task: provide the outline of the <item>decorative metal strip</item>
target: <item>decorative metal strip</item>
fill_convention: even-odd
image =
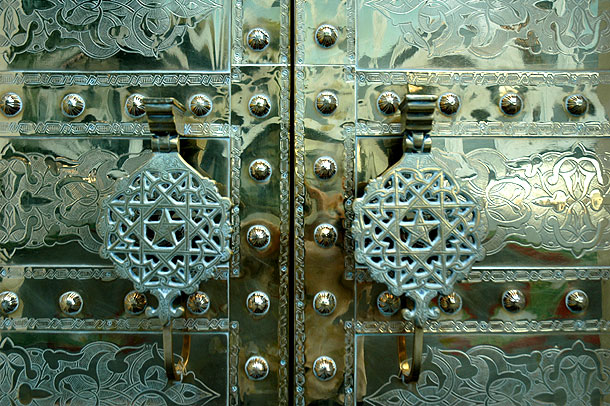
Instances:
[[[568,122],[512,122],[490,121],[466,121],[444,122],[439,120],[434,122],[431,133],[432,136],[450,136],[471,137],[482,136],[505,137],[532,137],[536,136],[573,137],[579,136],[586,137],[606,137],[610,130],[610,122],[606,121]],[[363,120],[357,120],[357,131],[358,137],[375,136],[387,136],[391,134],[400,135],[402,130],[399,123],[387,123]]]
[[[232,226],[234,231],[232,235],[231,273],[231,277],[238,277],[240,274],[240,263],[241,259],[240,252],[240,233],[237,231],[240,230],[240,217],[239,213],[240,199],[241,175],[241,156],[243,143],[243,139],[237,126],[232,126],[231,151],[231,201],[232,205],[230,217]]]
[[[344,346],[345,354],[344,358],[345,362],[344,375],[344,406],[350,406],[354,405],[354,387],[356,358],[355,353],[355,345],[353,325],[352,321],[346,321],[344,325],[345,333]]]
[[[173,72],[158,73],[142,72],[144,73],[121,72],[96,73],[84,72],[18,72],[0,73],[0,85],[22,85],[28,87],[37,87],[42,86],[51,88],[73,86],[106,87],[126,88],[131,87],[145,88],[150,87],[181,87],[200,86],[229,87],[231,78],[229,73],[206,72],[171,73]]]
[[[230,327],[229,342],[229,406],[238,406],[240,398],[239,397],[239,353],[240,349],[239,344],[239,323],[236,321],[231,321]]]
[[[443,70],[437,71],[419,70],[405,71],[401,70],[391,71],[371,71],[357,70],[358,85],[375,84],[397,85],[406,84],[421,86],[452,86],[456,85],[463,86],[477,85],[482,86],[541,86],[558,87],[587,85],[596,86],[603,84],[610,84],[610,73],[606,72],[584,71],[489,71],[482,70],[472,71],[455,71]]]
[[[460,321],[456,320],[427,321],[424,325],[425,334],[459,334],[466,333],[509,334],[531,333],[570,332],[605,333],[610,331],[610,320],[589,319],[591,320],[554,319],[550,320],[518,320],[514,321],[496,320],[487,321],[473,320]],[[354,321],[354,330],[356,334],[398,334],[409,333],[413,331],[413,323],[409,321]]]
[[[72,266],[68,267],[59,267],[55,268],[51,267],[13,266],[5,266],[0,268],[0,277],[8,279],[33,279],[38,280],[43,279],[62,280],[66,279],[79,280],[86,280],[97,279],[107,281],[116,279],[118,276],[113,267],[89,267],[85,266],[81,267]],[[227,267],[219,267],[211,278],[218,280],[226,280],[229,272]]]
[[[290,81],[290,69],[284,67],[281,72],[280,111],[280,142],[279,149],[280,155],[279,159],[280,171],[280,194],[279,198],[280,206],[280,236],[281,234],[279,253],[279,302],[278,335],[280,354],[278,398],[281,405],[288,405],[293,396],[289,392],[290,366],[290,337],[289,333],[290,319],[289,303],[291,299],[290,284],[290,254],[291,248],[289,236],[291,223],[290,218],[292,207],[290,203],[291,188],[290,181],[290,174],[292,170],[290,163],[290,152],[291,148],[290,135],[290,100],[291,96]],[[282,15],[289,8],[287,0],[282,0]],[[290,24],[282,22],[282,27]],[[281,48],[281,52],[286,51]]]
[[[610,394],[610,382],[607,377],[610,372],[610,349],[591,349],[580,340],[576,340],[569,348],[552,348],[515,355],[505,353],[503,349],[489,345],[478,345],[465,352],[427,347],[423,354],[422,376],[410,391],[398,376],[393,376],[373,393],[364,398],[364,404],[373,406],[444,405],[455,405],[459,404],[480,405],[489,404],[490,399],[499,404],[531,405],[536,404],[601,404],[606,395]]]
[[[354,169],[355,157],[355,126],[345,126],[343,130],[345,175],[344,194],[345,219],[344,234],[344,247],[345,253],[344,257],[345,269],[344,275],[347,280],[352,280],[354,277],[355,267],[355,258],[354,254],[355,244],[351,229],[354,219],[353,204],[355,197],[355,173]],[[370,278],[367,270],[366,277]]]
[[[243,0],[234,0],[232,3],[232,20],[233,40],[231,48],[232,50],[232,64],[240,64],[243,59],[244,50],[243,39]]]
[[[548,6],[543,3],[520,0],[512,1],[499,7],[492,1],[464,2],[457,0],[433,0],[422,4],[405,0],[390,2],[366,0],[363,6],[375,9],[403,34],[401,40],[405,45],[426,51],[429,58],[436,58],[452,55],[466,55],[484,59],[491,59],[499,56],[510,48],[536,55],[543,54],[567,56],[580,63],[589,55],[604,53],[610,49],[610,32],[606,29],[610,24],[610,12],[600,11],[595,0],[566,0],[559,5]]]
[[[524,269],[477,269],[475,266],[468,276],[462,283],[475,283],[486,282],[495,283],[518,282],[548,282],[569,281],[582,280],[603,281],[610,280],[610,268],[582,268],[558,269],[550,268],[546,269],[542,268]],[[366,268],[356,267],[355,274],[351,276],[357,283],[369,283],[373,281]]]
[[[75,318],[26,318],[0,317],[0,330],[34,330],[39,331],[43,330],[60,331],[70,330],[89,331],[160,331],[164,325],[156,318],[149,319],[143,318],[83,319]],[[225,319],[190,318],[188,319],[175,319],[173,323],[173,330],[179,330],[197,332],[204,332],[211,331],[220,332],[229,330],[229,320]]]
[[[294,398],[296,406],[305,406],[305,400],[305,310],[305,236],[304,211],[306,193],[305,188],[305,125],[304,121],[305,115],[305,71],[303,67],[296,65],[295,126],[294,148],[295,154],[294,177],[294,260],[294,296],[295,310],[294,329],[295,363],[294,367],[295,377],[295,389]],[[302,1],[297,1],[297,21],[299,25],[297,29],[297,35],[302,35],[303,13]],[[303,56],[303,43],[297,39],[297,64]]]

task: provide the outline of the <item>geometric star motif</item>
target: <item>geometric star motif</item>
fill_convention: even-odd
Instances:
[[[466,277],[475,261],[483,259],[484,251],[479,240],[482,228],[478,204],[467,192],[461,189],[456,179],[452,176],[428,154],[406,153],[400,161],[378,178],[369,182],[362,197],[355,200],[353,207],[355,217],[351,227],[355,243],[355,256],[357,262],[366,266],[372,279],[386,284],[394,295],[405,295],[413,299],[416,307],[405,314],[421,326],[428,319],[438,317],[439,309],[430,307],[430,302],[438,293],[447,294],[451,293],[456,282]]]
[[[150,160],[128,177],[118,182],[114,193],[103,201],[101,214],[98,220],[98,230],[103,240],[100,255],[111,260],[120,276],[132,280],[136,289],[142,292],[149,291],[160,300],[157,309],[147,308],[148,317],[157,316],[164,321],[180,316],[182,310],[173,306],[173,301],[181,292],[192,293],[197,290],[199,284],[214,275],[218,266],[228,261],[230,255],[231,227],[228,223],[230,200],[220,195],[213,181],[202,176],[186,163],[178,153],[155,153]]]

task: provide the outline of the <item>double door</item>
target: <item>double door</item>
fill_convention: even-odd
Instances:
[[[610,79],[610,2],[606,0],[515,1],[357,0],[195,0],[41,1],[0,0],[0,405],[484,405],[609,404],[608,289],[610,274],[610,125],[608,119]]]

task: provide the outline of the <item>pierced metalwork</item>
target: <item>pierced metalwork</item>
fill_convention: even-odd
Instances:
[[[143,100],[144,96],[140,94],[132,94],[126,99],[125,106],[125,111],[128,116],[134,118],[139,118],[143,117],[146,113],[144,106]]]
[[[313,372],[316,377],[321,381],[327,381],[331,379],[335,376],[336,372],[336,365],[335,361],[331,358],[327,356],[320,356],[314,361],[313,366]]]
[[[395,314],[400,310],[401,306],[401,301],[399,296],[394,295],[388,291],[384,291],[378,295],[377,300],[377,306],[381,314],[385,316],[391,316]]]
[[[8,315],[14,313],[18,309],[20,302],[18,296],[14,292],[10,291],[5,291],[0,293],[0,310],[4,315]]]
[[[98,229],[103,240],[100,255],[111,260],[120,276],[131,280],[136,290],[143,292],[149,291],[158,298],[159,307],[146,309],[147,317],[157,316],[164,321],[182,314],[184,309],[173,306],[173,301],[181,292],[193,293],[201,282],[216,274],[218,266],[230,258],[230,233],[229,216],[230,200],[220,195],[213,181],[203,177],[188,165],[177,152],[156,154],[133,174],[117,183],[114,194],[104,200],[102,214],[98,222]]]
[[[262,225],[256,225],[249,228],[247,232],[247,239],[249,244],[254,248],[259,250],[263,250],[269,246],[271,240],[271,236],[268,228]]]
[[[7,117],[13,117],[17,115],[22,111],[23,105],[22,101],[19,95],[13,92],[9,92],[2,95],[0,99],[0,111]]]
[[[316,108],[320,114],[325,115],[325,116],[330,115],[336,111],[338,104],[338,100],[337,96],[333,91],[326,90],[319,93],[316,98]]]
[[[569,292],[566,296],[565,300],[565,304],[568,309],[569,310],[574,313],[580,313],[584,311],[588,307],[589,301],[588,295],[584,291],[576,289]]]
[[[86,105],[84,99],[80,95],[73,93],[67,95],[62,99],[61,104],[61,110],[64,115],[70,118],[75,118],[79,116],[84,112]]]
[[[269,44],[270,40],[270,36],[267,31],[261,28],[254,28],[248,32],[247,37],[247,43],[250,48],[254,51],[260,52],[264,50]]]
[[[323,316],[329,315],[333,313],[336,307],[337,301],[336,296],[332,292],[326,291],[319,291],[314,297],[313,303],[314,309],[317,313]]]
[[[519,94],[513,93],[508,93],[501,97],[499,104],[501,111],[505,114],[509,116],[513,116],[519,114],[523,107],[523,100]]]
[[[200,291],[196,291],[190,295],[187,300],[187,307],[190,313],[197,315],[201,315],[206,313],[209,309],[210,305],[210,299],[208,295],[204,292]]]
[[[337,231],[335,227],[330,224],[320,224],[315,228],[314,233],[314,240],[320,247],[325,248],[329,248],[334,245],[337,239]]]
[[[145,311],[147,304],[147,298],[143,293],[133,290],[126,295],[124,299],[124,307],[126,312],[133,315],[137,315],[141,314]]]
[[[396,113],[399,109],[399,104],[400,106],[401,101],[400,97],[394,92],[390,91],[385,92],[381,93],[377,100],[377,106],[380,112],[385,115],[392,115]]]
[[[264,95],[255,95],[250,99],[249,104],[249,110],[252,115],[258,118],[263,118],[269,115],[271,109],[271,105],[270,101],[268,97]]]
[[[439,314],[438,308],[429,308],[429,302],[439,293],[450,295],[456,282],[466,277],[475,261],[482,259],[484,254],[479,235],[482,231],[480,207],[477,202],[458,183],[431,154],[406,153],[400,161],[383,175],[367,184],[363,198],[356,199],[354,206],[355,220],[351,228],[356,246],[355,254],[357,262],[367,266],[372,278],[387,285],[391,293],[399,296],[404,294],[414,300],[416,307],[408,312],[408,317],[422,322],[429,318],[436,318]]]
[[[328,24],[323,24],[318,27],[315,33],[315,39],[317,44],[323,48],[329,48],[333,46],[336,42],[338,37],[338,33],[337,29],[333,26]]]
[[[267,160],[261,159],[256,159],[250,164],[249,169],[249,173],[252,179],[258,182],[263,182],[267,181],[270,177],[272,173],[272,169],[271,165]]]
[[[333,177],[336,173],[337,169],[337,165],[334,159],[324,156],[326,157],[321,157],[317,159],[314,164],[314,173],[318,178],[323,180],[327,180]]]
[[[266,378],[269,372],[269,367],[268,363],[264,357],[258,356],[252,356],[246,361],[245,368],[245,372],[249,379],[256,381],[262,380]]]
[[[262,316],[266,314],[269,310],[270,306],[270,301],[269,297],[265,292],[259,291],[254,291],[247,296],[246,302],[246,306],[251,314],[255,316]]]
[[[455,115],[459,111],[460,105],[460,100],[459,96],[453,93],[443,93],[438,99],[438,107],[440,112],[445,115],[450,116]]]
[[[68,315],[74,316],[81,312],[83,307],[83,303],[82,296],[78,292],[72,291],[68,291],[61,295],[59,299],[59,304],[60,310],[64,313]]]
[[[204,117],[210,114],[212,110],[213,106],[212,100],[206,95],[200,94],[196,94],[190,98],[188,103],[190,111],[197,117]]]
[[[503,308],[509,312],[514,313],[521,311],[525,308],[526,304],[526,299],[524,294],[519,290],[515,289],[511,289],[504,292],[502,296],[502,304]]]
[[[439,306],[442,311],[447,314],[454,314],[460,311],[462,307],[462,298],[458,293],[454,292],[448,295],[443,295],[439,296],[438,300]]]
[[[578,117],[583,115],[587,112],[589,103],[587,99],[583,95],[579,94],[569,95],[565,100],[565,107],[568,113],[573,116]]]

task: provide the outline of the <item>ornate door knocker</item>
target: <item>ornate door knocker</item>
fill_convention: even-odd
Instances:
[[[362,197],[355,200],[352,230],[355,242],[355,256],[358,263],[366,266],[373,280],[386,284],[393,295],[410,297],[414,304],[413,309],[405,308],[401,310],[404,319],[413,321],[414,326],[412,362],[401,361],[401,371],[405,382],[417,381],[420,372],[423,341],[423,328],[426,320],[438,318],[440,310],[429,303],[439,294],[449,295],[453,290],[454,284],[468,275],[475,261],[483,259],[484,251],[480,241],[482,231],[481,210],[478,204],[458,178],[452,175],[450,167],[439,155],[431,153],[432,140],[429,135],[437,97],[427,95],[407,95],[400,107],[403,121],[404,153],[400,160],[379,177],[369,182]],[[400,337],[399,353],[405,353],[404,337]]]
[[[113,193],[103,201],[97,227],[103,240],[100,255],[111,260],[119,276],[132,281],[136,290],[151,293],[159,300],[156,308],[148,307],[145,314],[149,317],[159,317],[164,326],[163,340],[164,346],[165,368],[169,378],[174,379],[184,371],[190,349],[190,338],[185,334],[181,366],[176,367],[173,362],[172,339],[172,319],[184,314],[184,307],[174,305],[175,299],[182,293],[190,294],[196,291],[200,283],[216,273],[216,268],[230,260],[231,227],[229,223],[230,199],[222,197],[213,181],[201,175],[180,156],[178,135],[183,132],[184,126],[182,119],[184,107],[172,98],[145,98],[144,103],[150,129],[153,134],[152,147],[154,152],[149,160],[129,176],[118,182]]]

